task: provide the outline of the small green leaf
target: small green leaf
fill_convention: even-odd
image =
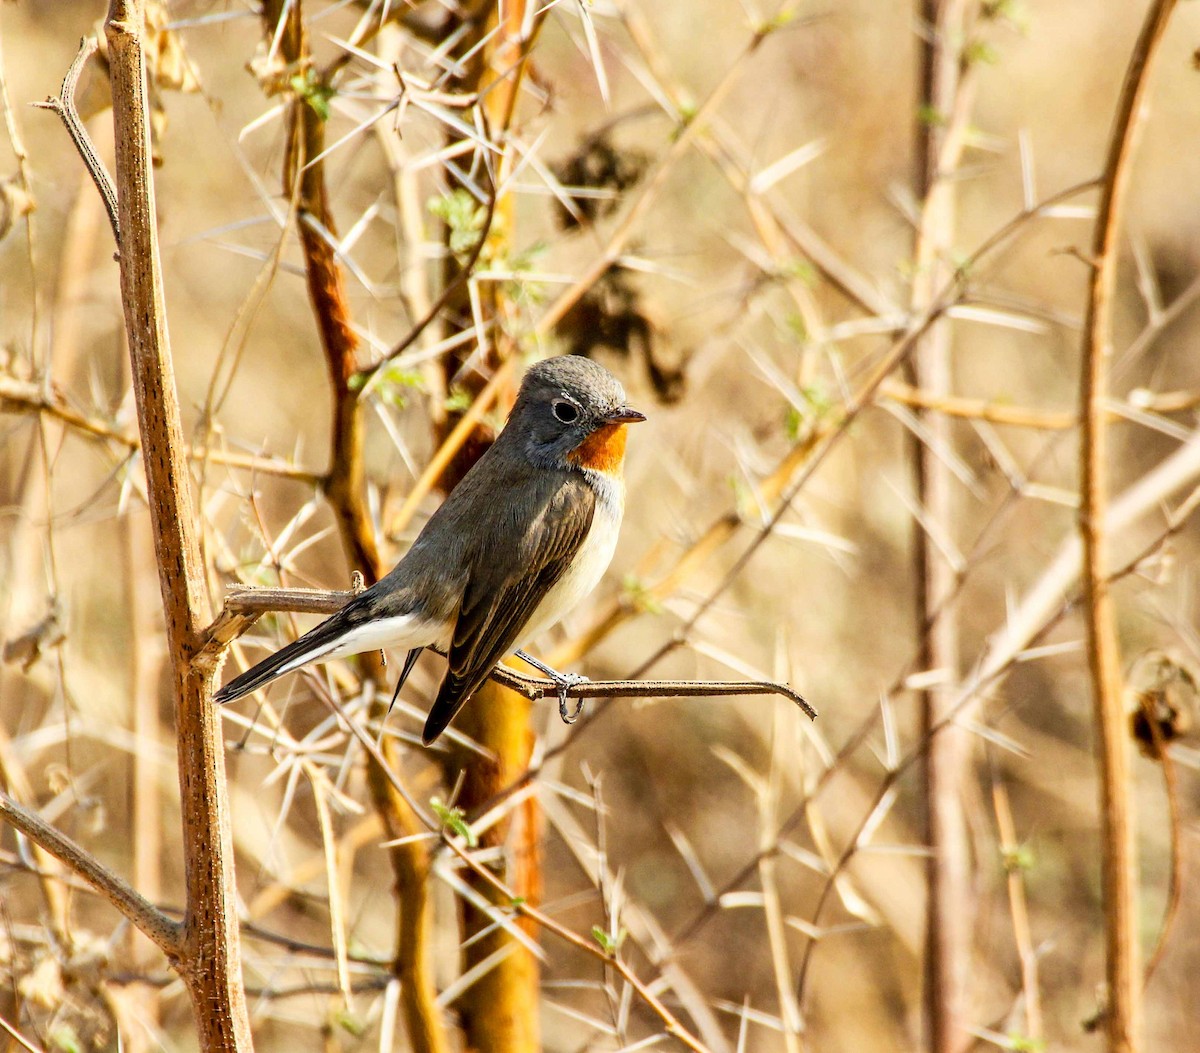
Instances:
[[[784,425],[788,440],[796,442],[804,435],[805,426],[813,422],[819,422],[828,418],[833,411],[834,403],[826,388],[815,383],[800,389],[799,393],[803,401],[801,405],[787,407]]]
[[[472,399],[469,393],[463,388],[455,386],[451,388],[451,391],[444,401],[444,406],[447,412],[454,413],[463,413],[470,407]]]
[[[547,242],[543,240],[538,240],[524,249],[514,253],[505,260],[508,269],[514,272],[524,272],[532,270],[536,262],[547,253],[549,247]]]
[[[49,1036],[50,1044],[54,1049],[59,1050],[63,1053],[83,1053],[83,1045],[78,1035],[69,1024],[59,1024]]]
[[[330,102],[335,93],[335,89],[320,80],[315,70],[310,68],[291,78],[291,87],[299,97],[303,98],[318,116],[324,121],[328,121],[331,113]]]
[[[811,288],[817,286],[818,274],[812,263],[804,257],[793,257],[783,262],[779,269],[779,273],[783,278],[800,280],[804,284]]]
[[[660,601],[652,595],[649,589],[636,574],[628,573],[622,578],[622,598],[637,611],[655,615],[662,614],[664,609]]]
[[[1031,27],[1031,18],[1029,12],[1019,0],[984,0],[980,9],[980,13],[983,19],[1007,24],[1021,34],[1027,34]]]
[[[1031,849],[1026,846],[1007,847],[1003,852],[1002,861],[1005,871],[1009,873],[1030,871],[1035,863],[1035,858]]]
[[[593,937],[608,956],[614,956],[624,941],[627,933],[625,929],[621,928],[615,937],[599,925],[594,925],[591,931]]]
[[[743,521],[752,520],[761,517],[761,508],[753,488],[741,475],[730,477],[730,485],[733,492],[736,511],[739,519]]]
[[[425,390],[424,376],[418,371],[404,368],[396,363],[392,363],[382,369],[375,388],[379,395],[385,402],[398,408],[403,408],[407,403],[408,393],[414,390],[420,392]]]
[[[757,33],[761,36],[765,36],[771,33],[785,28],[793,23],[798,16],[796,10],[785,8],[760,25]]]
[[[799,439],[802,426],[806,417],[799,409],[794,406],[788,406],[785,418],[785,432],[789,441],[794,443]]]
[[[930,127],[941,127],[948,123],[945,115],[935,107],[928,104],[923,104],[918,108],[917,115],[918,121],[924,125]]]
[[[477,203],[474,197],[463,188],[457,188],[447,193],[428,200],[427,209],[433,215],[443,220],[451,232],[448,241],[451,251],[460,256],[469,254],[478,243],[487,215],[487,208]]]
[[[798,312],[792,312],[787,315],[785,321],[787,328],[794,334],[796,338],[802,342],[806,342],[809,337],[809,332],[807,323],[802,315]]]
[[[1039,1053],[1047,1047],[1043,1040],[1012,1033],[1008,1033],[1006,1047],[1018,1053]]]
[[[465,813],[461,808],[448,806],[438,797],[433,797],[430,801],[431,807],[442,823],[443,827],[451,830],[465,841],[468,847],[473,848],[477,846],[478,840],[465,818]]]
[[[355,1038],[361,1037],[366,1031],[366,1022],[356,1014],[347,1009],[343,1009],[335,1014],[334,1019],[335,1024]]]
[[[975,39],[967,43],[963,53],[963,60],[968,65],[974,65],[978,64],[993,65],[999,61],[1000,56],[998,50],[987,41],[980,39]]]
[[[816,385],[809,385],[801,389],[801,394],[813,411],[819,417],[825,416],[833,407],[833,403],[826,389]]]

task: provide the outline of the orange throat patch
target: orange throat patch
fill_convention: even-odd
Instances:
[[[608,474],[618,474],[621,470],[625,454],[627,425],[623,423],[605,424],[594,431],[577,447],[566,455],[571,463],[583,468],[594,470]]]

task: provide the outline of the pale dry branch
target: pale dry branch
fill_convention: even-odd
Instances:
[[[187,903],[178,967],[192,997],[199,1043],[205,1050],[243,1053],[253,1047],[243,987],[223,746],[211,698],[213,663],[195,660],[201,631],[210,618],[192,502],[166,319],[161,260],[159,254],[147,91],[145,0],[113,0],[105,23],[115,126],[120,279],[135,398],[142,443],[174,694]]]
[[[151,940],[176,965],[185,952],[182,924],[173,921],[117,875],[106,868],[92,854],[6,794],[0,791],[0,817],[61,862],[73,874],[83,879]]]
[[[122,244],[118,205],[117,189],[96,150],[75,106],[75,94],[79,78],[86,64],[99,48],[99,41],[93,34],[81,39],[79,49],[64,78],[58,95],[33,105],[53,111],[62,121],[101,197],[110,223],[116,245]]]
[[[1038,965],[1038,954],[1032,935],[1021,846],[1018,840],[1007,789],[999,775],[994,774],[992,789],[993,806],[999,837],[999,848],[1005,872],[1010,915],[1012,920],[1014,942],[1019,956],[1021,971],[1021,986],[1026,1026],[1023,1037],[1034,1043],[1040,1043],[1043,1038],[1040,983]]]
[[[78,411],[53,387],[0,374],[0,408],[7,412],[44,415],[87,437],[112,443],[131,453],[141,453],[141,439],[137,434],[123,430],[97,417]],[[318,472],[269,457],[237,453],[215,448],[202,448],[186,444],[186,457],[197,462],[207,462],[269,476],[316,484],[323,478]]]
[[[1038,430],[1065,431],[1075,427],[1079,424],[1078,414],[1073,411],[1042,410],[1007,404],[1001,401],[932,393],[927,390],[896,381],[888,381],[880,391],[883,397],[910,407],[925,409],[956,418]],[[1132,413],[1145,412],[1161,414],[1180,413],[1193,410],[1200,406],[1200,392],[1182,390],[1165,392],[1136,391],[1124,401],[1107,400],[1106,419],[1111,423],[1130,422]]]
[[[953,538],[958,521],[958,493],[943,451],[953,448],[949,417],[919,409],[907,443],[919,512],[915,518],[911,552],[920,667],[946,671],[942,681],[920,692],[922,737],[927,749],[922,771],[925,838],[930,853],[926,867],[927,886],[923,998],[930,1050],[934,1053],[961,1053],[967,1044],[968,980],[972,972],[971,881],[962,788],[969,770],[971,744],[965,729],[954,725],[932,734],[952,700],[960,662],[957,606],[947,602],[958,590],[959,570],[938,537]],[[957,220],[957,184],[977,82],[976,67],[967,57],[968,37],[979,10],[974,0],[921,0],[922,36],[920,49],[919,112],[937,117],[916,122],[914,190],[920,206],[915,238],[911,304],[914,311],[926,308],[949,273]],[[924,335],[905,369],[918,387],[939,398],[950,395],[952,334],[948,319],[942,319]]]

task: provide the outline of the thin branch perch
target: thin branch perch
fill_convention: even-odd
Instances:
[[[276,612],[334,614],[355,597],[352,591],[262,588],[233,584],[227,594],[223,610],[206,631],[206,652],[223,647],[249,628],[260,615]],[[814,720],[818,713],[802,696],[785,685],[770,681],[711,681],[613,680],[609,681],[587,681],[564,688],[567,698],[664,697],[713,697],[735,695],[776,695],[789,699]],[[561,688],[549,679],[524,675],[504,666],[496,666],[490,678],[532,701],[559,696]]]

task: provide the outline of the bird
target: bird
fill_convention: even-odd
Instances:
[[[561,715],[567,721],[566,688],[586,678],[558,672],[525,654],[522,648],[582,601],[600,581],[614,554],[625,505],[624,461],[628,426],[647,418],[628,404],[622,385],[607,369],[587,358],[567,354],[532,364],[527,370],[504,428],[427,522],[399,563],[387,574],[317,626],[228,682],[214,697],[219,704],[231,702],[302,666],[383,648],[408,649],[396,694],[422,650],[430,646],[447,655],[447,667],[422,732],[424,745],[433,744],[502,658],[518,653],[558,685]]]

